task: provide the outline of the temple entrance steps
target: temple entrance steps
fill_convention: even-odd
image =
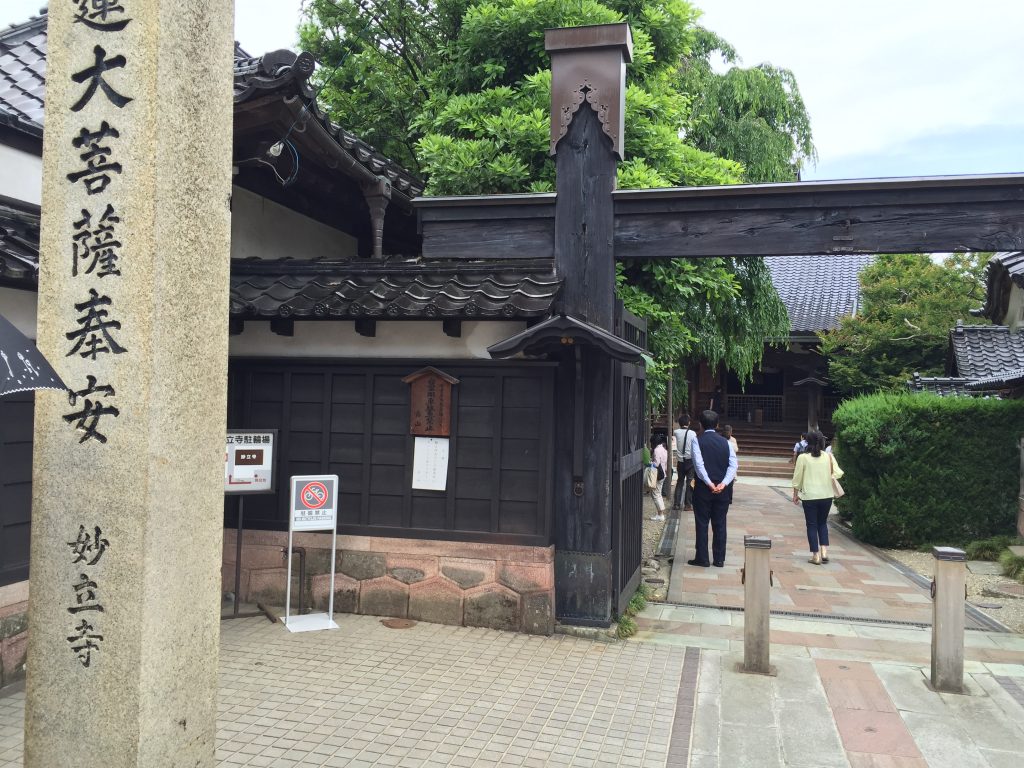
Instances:
[[[759,427],[744,423],[732,423],[734,436],[738,443],[741,456],[755,457],[772,457],[791,458],[793,445],[799,440],[800,433],[806,430],[806,426],[802,424],[794,424],[790,425],[776,424]],[[731,424],[727,417],[722,424]]]
[[[788,458],[777,456],[750,455],[745,452],[741,443],[741,452],[739,456],[739,467],[738,476],[743,477],[765,477],[785,479],[787,481],[793,477],[793,465]],[[780,482],[780,485],[789,484]]]

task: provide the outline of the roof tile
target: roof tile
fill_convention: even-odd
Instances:
[[[835,328],[840,318],[855,313],[860,301],[859,272],[873,261],[874,257],[869,255],[814,255],[810,256],[781,256],[765,257],[764,261],[770,270],[772,282],[789,315],[791,334],[809,334]]]
[[[1007,326],[977,325],[965,325],[959,320],[955,328],[950,331],[950,342],[959,375],[972,379],[980,379],[1002,375],[1008,371],[1019,368],[1024,368],[1024,331],[1011,332]]]

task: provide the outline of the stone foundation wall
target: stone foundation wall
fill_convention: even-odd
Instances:
[[[25,581],[0,587],[0,688],[23,678],[25,674],[25,663],[27,648],[28,604],[29,582]]]
[[[334,611],[405,618],[437,623],[491,628],[537,634],[552,634],[554,622],[554,548],[376,537],[337,536]],[[283,549],[287,547],[287,532],[245,531],[243,537],[241,599],[276,606],[284,605],[287,572]],[[317,610],[326,610],[330,588],[330,534],[300,533],[294,536],[294,547],[306,547],[306,583],[307,605]],[[236,531],[224,530],[223,591],[234,590]],[[298,611],[298,556],[293,560],[292,611]]]

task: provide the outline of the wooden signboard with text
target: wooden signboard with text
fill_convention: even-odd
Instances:
[[[451,399],[452,385],[457,384],[459,380],[431,367],[426,367],[403,378],[403,382],[410,384],[410,435],[427,437],[449,437],[451,433]]]

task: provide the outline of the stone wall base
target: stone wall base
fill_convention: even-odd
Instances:
[[[0,587],[0,687],[4,686],[24,678],[26,666],[28,611],[28,581]]]
[[[405,618],[436,623],[490,628],[549,635],[554,629],[554,548],[379,537],[337,536],[334,611]],[[274,605],[284,605],[287,574],[283,551],[287,546],[287,532],[245,531],[243,537],[241,600]],[[330,589],[330,534],[320,533],[295,533],[294,547],[305,547],[307,605],[316,610],[326,610]],[[223,588],[226,593],[234,590],[236,530],[224,530]],[[298,556],[293,562],[292,610],[298,612]]]

